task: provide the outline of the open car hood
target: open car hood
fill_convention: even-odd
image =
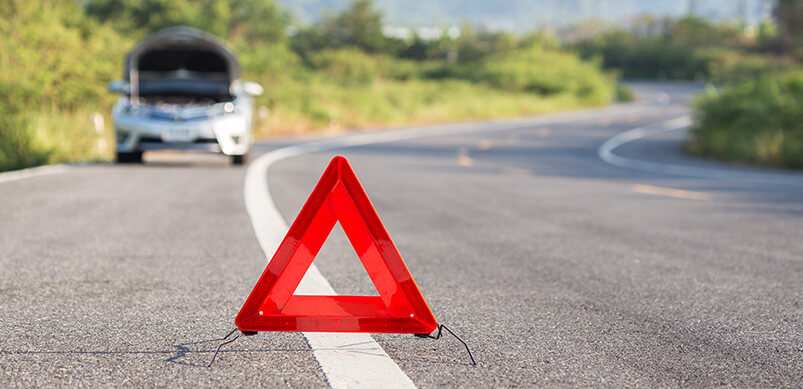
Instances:
[[[240,75],[239,64],[234,54],[215,37],[199,30],[187,27],[173,27],[158,31],[141,42],[128,53],[125,63],[124,78],[129,83],[128,91],[132,104],[144,103],[149,104],[176,103],[180,104],[195,103],[202,101],[209,103],[233,100],[233,84],[239,81]]]
[[[224,76],[230,84],[240,79],[239,63],[234,54],[216,38],[212,35],[190,27],[179,26],[163,29],[149,36],[142,41],[127,54],[123,78],[130,82],[132,70],[138,71],[142,77],[146,72],[161,73],[167,73],[173,70],[180,75],[191,75],[195,73],[219,73],[211,76],[218,79]]]

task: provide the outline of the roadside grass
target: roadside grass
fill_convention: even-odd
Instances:
[[[113,134],[109,127],[109,116],[86,108],[75,111],[31,112],[4,119],[0,136],[0,171],[13,170],[39,165],[68,162],[107,161],[112,159]],[[95,127],[101,123],[103,127]]]
[[[560,50],[532,46],[503,55],[465,64],[455,64],[442,61],[411,61],[380,55],[369,55],[353,49],[327,50],[308,58],[308,66],[297,66],[294,72],[276,78],[277,72],[264,73],[254,69],[245,74],[265,85],[265,95],[257,99],[257,104],[269,107],[269,116],[258,115],[256,134],[260,136],[285,132],[299,132],[367,127],[407,125],[411,124],[527,115],[608,104],[615,99],[615,75],[601,71],[598,63],[581,61],[577,56]]]
[[[719,90],[711,87],[695,101],[695,124],[685,148],[690,153],[731,162],[803,169],[803,69],[772,75],[768,75],[726,86]]]
[[[523,91],[507,91],[462,80],[411,80],[407,81],[379,80],[366,85],[349,86],[320,82],[312,84],[300,84],[293,80],[287,80],[284,87],[280,85],[270,93],[269,99],[275,102],[267,118],[257,116],[255,131],[257,136],[265,136],[288,132],[331,131],[342,129],[407,125],[414,124],[530,115],[606,104],[611,100],[595,98],[582,98],[570,93],[563,93],[547,97]]]
[[[84,17],[83,12],[76,3],[69,1],[42,2],[21,0],[10,0],[0,3],[0,64],[0,171],[18,169],[42,164],[110,159],[112,142],[107,110],[115,98],[106,92],[105,83],[119,75],[119,65],[125,48],[131,43],[111,28]],[[95,112],[100,112],[107,130],[102,134],[97,131],[95,125]]]
[[[608,104],[625,93],[615,89],[616,75],[602,70],[599,61],[586,61],[546,40],[533,40],[506,50],[464,62],[443,58],[414,60],[347,47],[325,49],[298,54],[284,40],[256,46],[237,41],[231,42],[241,61],[244,79],[261,82],[266,93],[256,99],[255,136],[261,137],[279,134],[471,120],[536,114]],[[18,169],[42,164],[112,159],[114,145],[113,128],[108,114],[116,96],[106,91],[106,83],[119,78],[125,52],[135,44],[134,39],[109,24],[87,16],[79,3],[71,0],[8,0],[0,5],[0,95],[0,171]]]

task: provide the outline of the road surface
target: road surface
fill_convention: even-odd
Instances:
[[[529,118],[432,126],[312,140],[288,139],[257,143],[254,161],[246,168],[232,168],[224,157],[149,155],[145,166],[85,165],[0,177],[0,387],[45,386],[274,386],[307,387],[375,385],[378,376],[387,387],[680,386],[801,387],[803,370],[803,174],[727,166],[685,156],[680,152],[690,96],[700,88],[690,84],[635,84],[640,102]],[[210,369],[205,366],[220,337],[225,335],[285,229],[334,154],[348,157],[436,317],[469,342],[479,364],[472,367],[462,346],[450,336],[437,340],[386,334],[339,339],[326,334],[271,333],[242,338],[227,346]],[[338,226],[315,261],[319,284],[341,294],[377,294]],[[619,165],[600,158],[605,141],[635,128],[636,134],[609,151]]]

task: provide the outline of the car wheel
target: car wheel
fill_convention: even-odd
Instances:
[[[232,155],[231,157],[231,161],[233,165],[243,165],[247,158],[247,154],[243,154],[245,155]]]
[[[116,163],[142,163],[143,151],[136,151],[131,153],[116,152]]]

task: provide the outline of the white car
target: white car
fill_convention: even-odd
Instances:
[[[128,53],[125,62],[124,79],[109,83],[109,90],[122,94],[112,111],[116,135],[116,162],[121,163],[140,163],[145,150],[174,150],[222,153],[231,157],[232,164],[242,164],[251,148],[253,107],[253,97],[262,94],[263,89],[259,84],[240,80],[239,63],[233,53],[211,35],[189,27],[174,27],[159,31],[144,40]]]

